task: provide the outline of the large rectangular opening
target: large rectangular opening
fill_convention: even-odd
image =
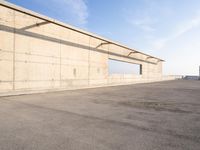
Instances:
[[[141,75],[142,73],[142,65],[138,64],[135,64],[127,62],[117,60],[111,59],[110,58],[108,63],[109,67],[109,72],[110,76],[112,74],[128,74]]]

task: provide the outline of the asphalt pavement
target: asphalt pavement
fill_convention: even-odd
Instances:
[[[128,85],[78,90],[26,95],[4,97],[0,97],[0,150],[200,150],[200,81],[177,80],[172,81],[142,84]]]

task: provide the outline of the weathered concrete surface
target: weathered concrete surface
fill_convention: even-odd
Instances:
[[[60,92],[41,94],[4,97],[0,97],[0,150],[61,150],[65,149],[70,150],[199,150],[200,144],[200,81],[190,81],[178,80],[159,83],[143,84],[82,90]]]
[[[134,51],[127,47],[115,42],[106,39],[85,31],[72,27],[68,25],[51,19],[36,13],[3,1],[3,2],[0,1],[0,79],[0,94],[15,94],[18,92],[31,92],[37,90],[41,91],[48,90],[54,90],[67,89],[70,87],[77,88],[118,84],[149,82],[160,81],[165,79],[162,76],[162,59],[139,52]],[[141,65],[142,71],[142,75],[120,75],[109,75],[108,70],[108,59],[113,59]]]

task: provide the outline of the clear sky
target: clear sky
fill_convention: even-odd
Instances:
[[[66,23],[82,28],[121,43],[149,54],[154,55],[166,60],[163,66],[164,74],[189,75],[198,75],[198,67],[200,64],[200,0],[8,0],[11,2],[24,7]]]

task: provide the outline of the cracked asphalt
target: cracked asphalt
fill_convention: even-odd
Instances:
[[[118,86],[58,92],[37,94],[4,97],[0,97],[0,150],[200,150],[200,81],[178,80],[153,83]]]

